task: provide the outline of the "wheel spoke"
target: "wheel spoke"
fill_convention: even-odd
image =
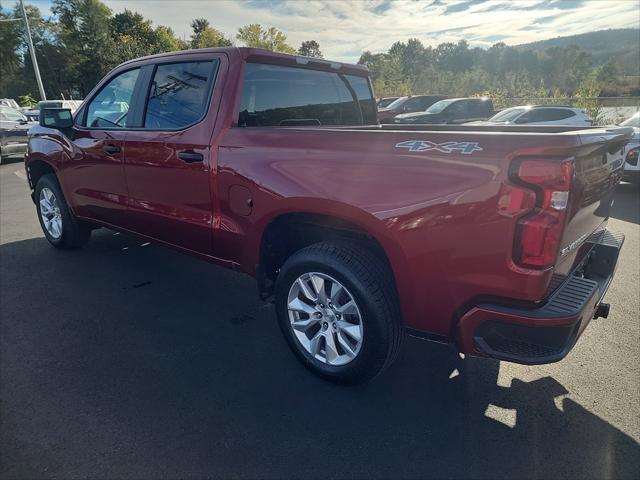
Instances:
[[[315,308],[305,303],[296,297],[296,298],[288,303],[288,310],[292,311],[304,313],[311,315],[316,312]]]
[[[308,350],[311,354],[315,356],[319,354],[320,348],[321,340],[324,336],[322,335],[321,331],[318,331],[315,336],[308,340]]]
[[[56,236],[60,236],[62,232],[62,228],[61,219],[58,215],[58,217],[54,217],[53,221],[54,229],[55,227]]]
[[[325,357],[328,363],[332,365],[339,356],[339,355],[335,340],[334,332],[330,331],[325,331]]]
[[[39,203],[40,203],[40,207],[41,211],[42,214],[46,214],[50,212],[51,208],[50,204],[48,202],[45,198],[42,198]]]
[[[343,332],[338,332],[337,335],[337,339],[342,348],[345,352],[347,356],[351,358],[355,357],[356,353],[354,349],[346,337]]]
[[[320,321],[312,316],[307,319],[301,319],[291,322],[292,327],[296,330],[303,332],[305,332],[311,327]]]
[[[333,304],[337,304],[340,295],[343,291],[344,289],[342,285],[336,282],[333,282],[331,287],[330,298]]]
[[[338,329],[346,334],[355,341],[357,342],[361,341],[362,338],[360,325],[356,325],[342,320],[337,322]]]
[[[323,278],[318,275],[311,275],[310,278],[316,292],[317,296],[317,300],[323,303],[327,303],[327,297],[326,293],[325,288],[326,283],[324,278]]]
[[[358,314],[358,310],[355,303],[351,298],[348,302],[343,305],[336,307],[336,311],[341,314],[343,315],[348,314],[352,314],[356,315]]]
[[[316,294],[310,289],[307,283],[307,280],[300,278],[297,281],[297,283],[304,296],[311,301],[316,302],[318,298]]]

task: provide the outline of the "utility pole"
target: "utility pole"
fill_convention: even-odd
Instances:
[[[28,44],[29,49],[39,90],[41,98],[41,100],[46,100],[46,97],[38,65],[32,40],[30,28],[26,12],[24,5],[23,0],[20,0],[23,16],[25,24]]]

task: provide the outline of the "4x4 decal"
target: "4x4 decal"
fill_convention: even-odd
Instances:
[[[407,141],[400,142],[395,145],[396,148],[405,148],[412,152],[424,152],[433,150],[444,153],[451,153],[456,151],[462,154],[471,154],[474,152],[484,150],[477,142],[446,142],[438,144],[430,141],[409,140]]]

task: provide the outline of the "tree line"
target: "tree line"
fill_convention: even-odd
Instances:
[[[518,97],[524,98],[573,96],[580,93],[616,95],[622,93],[638,94],[638,88],[627,84],[615,59],[600,67],[594,66],[590,54],[576,46],[550,48],[542,52],[523,50],[498,43],[487,49],[471,48],[466,41],[442,43],[435,47],[423,45],[419,39],[411,39],[406,42],[397,42],[385,53],[364,52],[358,61],[370,69],[375,91],[378,96],[425,93],[444,94],[452,96],[487,94],[497,98]],[[251,24],[239,27],[234,38],[229,38],[203,17],[191,21],[191,34],[189,38],[179,38],[168,26],[156,25],[139,13],[128,10],[114,14],[101,0],[53,0],[51,10],[55,17],[46,20],[36,6],[25,4],[45,90],[50,98],[83,98],[110,69],[127,60],[146,55],[192,48],[219,47],[237,44],[292,54],[322,57],[320,46],[315,40],[306,40],[297,48],[289,44],[286,34],[273,27]],[[37,88],[27,47],[23,22],[0,22],[0,97],[22,98],[22,103],[31,103],[38,99]],[[12,11],[3,9],[0,3],[0,20],[21,17],[19,3]]]

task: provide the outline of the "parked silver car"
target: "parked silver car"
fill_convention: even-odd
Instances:
[[[9,107],[0,105],[0,164],[5,157],[16,155],[23,155],[27,149],[27,135],[28,129],[36,122],[29,122],[26,116],[16,109]]]

